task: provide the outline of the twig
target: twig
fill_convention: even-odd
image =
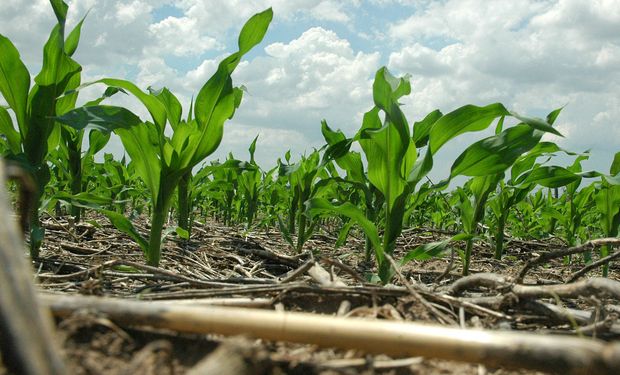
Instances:
[[[9,373],[32,375],[39,374],[48,375],[63,374],[67,373],[61,357],[57,343],[53,336],[53,324],[48,314],[42,309],[31,281],[32,275],[32,270],[23,254],[24,250],[22,235],[10,213],[5,190],[6,186],[3,162],[0,158],[0,264],[3,268],[0,272],[0,351],[3,363]]]
[[[118,325],[144,326],[190,333],[212,333],[228,335],[242,334],[266,340],[297,342],[322,346],[361,350],[370,353],[378,353],[393,356],[421,356],[510,368],[524,368],[568,374],[620,374],[620,344],[568,337],[558,337],[528,333],[469,330],[404,322],[324,316],[306,313],[280,312],[251,309],[165,305],[160,303],[77,296],[42,296],[42,301],[49,306],[57,317],[66,317],[78,309],[92,309],[106,315]]]
[[[575,298],[580,296],[587,297],[595,296],[605,297],[610,296],[620,300],[620,282],[605,278],[599,277],[584,280],[570,284],[550,285],[535,286],[533,285],[513,285],[511,291],[521,298],[536,298],[557,296],[561,298],[571,297]]]
[[[447,276],[449,275],[453,268],[456,252],[455,248],[452,245],[450,248],[451,250],[450,259],[448,264],[445,269],[440,275],[435,278],[434,283],[438,286],[441,281]]]
[[[525,276],[528,271],[535,266],[546,262],[553,259],[589,251],[601,246],[608,245],[616,245],[620,244],[620,238],[603,238],[599,239],[595,239],[587,242],[581,245],[569,248],[566,248],[541,254],[539,257],[530,260],[523,266],[516,279],[516,283],[522,283]]]
[[[290,282],[295,280],[300,277],[308,270],[314,265],[314,260],[309,260],[293,271],[292,271],[285,277],[281,280],[280,281],[281,284],[290,283]]]
[[[450,317],[444,314],[437,309],[424,298],[419,292],[415,290],[411,283],[402,275],[398,266],[391,256],[387,254],[384,254],[385,259],[389,261],[392,267],[401,281],[405,286],[412,296],[417,300],[432,314],[442,323],[447,324],[453,325],[457,325],[456,321]]]
[[[596,268],[602,265],[607,264],[611,261],[617,258],[620,258],[620,251],[618,251],[586,266],[580,270],[572,274],[568,281],[569,282],[573,282],[577,280],[577,279],[591,270]]]
[[[355,280],[363,284],[364,283],[366,282],[354,269],[347,265],[339,261],[326,257],[321,257],[320,260],[338,268],[352,276]]]
[[[506,278],[506,277],[493,273],[479,273],[477,274],[469,275],[455,281],[448,289],[448,293],[455,296],[461,295],[464,291],[482,286],[493,289],[505,288],[511,286]]]
[[[80,242],[80,239],[69,229],[64,225],[57,220],[54,216],[49,214],[49,213],[44,212],[47,216],[59,226],[61,226],[59,227],[73,238],[75,242]]]

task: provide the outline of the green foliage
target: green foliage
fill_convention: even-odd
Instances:
[[[103,79],[98,82],[125,90],[139,99],[151,115],[153,122],[143,122],[135,115],[125,108],[101,105],[78,108],[58,117],[58,121],[79,128],[94,125],[116,133],[121,139],[126,151],[135,165],[136,172],[144,181],[150,193],[153,204],[151,230],[147,247],[142,241],[140,244],[150,265],[158,265],[161,253],[161,236],[166,218],[171,205],[171,199],[181,180],[194,167],[215,151],[222,139],[224,122],[232,117],[241,100],[242,90],[233,86],[231,75],[244,55],[263,39],[272,18],[272,10],[268,10],[255,15],[245,24],[240,33],[238,43],[239,51],[221,61],[215,74],[206,82],[197,95],[192,119],[185,122],[179,122],[180,114],[180,104],[169,91],[145,93],[129,81],[114,79]],[[163,134],[168,120],[174,133],[169,137]]]
[[[249,161],[238,160],[231,154],[222,162],[201,163],[217,149],[223,137],[223,124],[233,117],[243,98],[243,88],[234,86],[231,76],[245,54],[262,40],[273,17],[270,9],[253,16],[241,29],[237,51],[221,61],[215,74],[202,86],[185,117],[179,99],[167,88],[142,90],[130,81],[106,78],[82,85],[80,65],[72,59],[80,38],[83,20],[65,37],[66,4],[59,0],[51,0],[57,21],[44,48],[42,69],[33,82],[13,43],[0,34],[0,92],[9,106],[0,106],[0,153],[24,166],[33,176],[39,188],[30,235],[31,255],[35,258],[44,235],[37,214],[43,210],[55,210],[59,215],[67,208],[79,219],[83,209],[97,209],[141,247],[149,264],[158,265],[163,241],[173,230],[180,238],[189,239],[194,218],[210,216],[231,226],[243,226],[247,229],[280,227],[281,235],[299,253],[313,234],[324,229],[337,237],[336,247],[361,230],[365,237],[365,261],[376,261],[376,273],[367,279],[390,283],[393,271],[385,255],[394,256],[397,241],[405,228],[430,227],[449,233],[448,238],[416,246],[399,259],[400,264],[443,256],[448,249],[457,246],[463,262],[463,274],[467,274],[473,256],[474,241],[492,240],[496,258],[504,256],[506,238],[560,238],[570,247],[597,236],[618,237],[620,226],[620,152],[615,155],[608,174],[583,170],[581,165],[590,155],[572,153],[541,139],[547,133],[561,135],[553,126],[561,110],[552,111],[544,120],[513,113],[499,102],[485,106],[466,105],[445,114],[437,109],[410,125],[401,108],[400,100],[411,93],[409,77],[393,77],[385,67],[376,72],[372,88],[373,106],[364,115],[359,130],[351,138],[322,122],[321,130],[326,145],[292,163],[290,151],[271,170],[263,170],[255,160],[257,136],[249,146]],[[437,153],[459,135],[486,130],[494,124],[495,134],[471,143],[453,162],[446,180],[434,184],[427,178]],[[120,92],[134,97],[150,112],[148,122],[123,107],[102,104],[105,99]],[[131,162],[105,154],[101,163],[94,157],[106,144],[113,130],[120,138]],[[79,92],[96,84],[106,85],[106,91],[97,99],[76,108]],[[150,231],[146,238],[131,224],[136,215],[150,214]],[[551,165],[551,161],[558,153],[575,159],[570,166]],[[464,185],[447,188],[459,175],[470,178]],[[178,226],[164,227],[174,209]],[[614,249],[602,247],[600,257],[608,255]],[[597,178],[596,183],[581,185],[587,178]],[[505,123],[510,117],[517,120],[515,126]]]
[[[45,187],[50,179],[50,173],[46,158],[48,154],[48,144],[50,137],[56,128],[55,117],[74,105],[76,97],[73,93],[60,98],[67,91],[79,86],[81,66],[70,57],[76,50],[80,36],[82,21],[65,37],[65,24],[68,7],[63,1],[49,1],[58,20],[43,49],[43,58],[41,71],[36,75],[32,86],[29,72],[20,57],[19,53],[11,41],[0,34],[0,92],[8,104],[8,108],[13,112],[17,123],[16,128],[6,108],[0,109],[0,130],[6,136],[9,152],[6,156],[19,162],[25,169],[31,171],[38,188],[30,223],[30,251],[32,258],[37,257],[43,236],[43,229],[40,224],[38,212]]]
[[[601,215],[599,221],[604,236],[609,237],[617,237],[620,229],[620,181],[617,180],[620,175],[620,151],[615,156],[610,168],[608,176],[603,176],[601,180],[601,185],[595,196],[596,207]],[[601,247],[601,258],[609,255],[611,249],[609,245]],[[604,276],[607,276],[609,266],[605,265],[603,272]]]

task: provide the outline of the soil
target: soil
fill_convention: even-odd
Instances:
[[[46,236],[40,257],[33,263],[40,290],[47,293],[76,294],[147,300],[221,299],[222,303],[242,305],[258,308],[422,322],[438,324],[438,320],[403,288],[396,292],[375,293],[376,287],[364,282],[364,275],[374,272],[373,265],[364,261],[364,243],[360,233],[353,233],[345,246],[334,249],[337,234],[324,227],[306,243],[304,254],[295,254],[275,230],[232,228],[213,222],[195,223],[191,239],[187,241],[172,236],[166,243],[159,268],[168,272],[146,269],[131,270],[133,264],[145,264],[140,248],[101,217],[90,216],[77,226],[64,218],[45,217]],[[193,335],[142,327],[124,327],[95,312],[79,311],[70,317],[56,320],[57,338],[71,374],[184,374],[217,349],[226,345],[244,348],[243,356],[259,373],[278,374],[541,374],[531,370],[510,370],[429,358],[393,358],[383,355],[370,355],[357,351],[245,338],[232,339],[216,335]],[[491,329],[506,328],[506,323],[496,314],[510,316],[509,329],[570,334],[572,327],[565,322],[554,322],[513,305],[491,314],[469,309],[459,317],[459,309],[438,301],[432,301],[464,326]],[[554,238],[540,243],[515,240],[509,241],[504,259],[495,261],[491,249],[480,242],[474,250],[471,272],[475,274],[487,272],[515,278],[526,262],[538,254],[563,247],[562,242]],[[422,261],[412,261],[401,268],[402,277],[395,277],[394,285],[403,287],[403,280],[431,293],[449,286],[461,277],[459,256],[454,257],[452,270],[445,275],[450,256]],[[282,281],[298,267],[284,260],[298,259],[302,263],[312,255],[324,269],[350,286],[360,286],[355,293],[320,287],[316,280],[305,274],[298,276],[289,288],[281,288]],[[558,258],[527,273],[524,283],[540,285],[562,283],[584,266],[581,256],[573,256],[570,266]],[[441,231],[420,228],[404,231],[393,257],[398,260],[418,245],[447,238]],[[566,306],[591,311],[594,302],[586,297],[563,300]],[[222,282],[218,288],[192,285],[187,279]],[[620,268],[612,263],[609,278],[619,280]],[[599,336],[606,340],[618,339],[613,330]],[[145,221],[137,225],[140,230],[147,232]],[[112,260],[120,261],[113,267],[105,267]],[[587,275],[598,276],[601,271],[592,271]],[[0,375],[7,372],[0,365]]]

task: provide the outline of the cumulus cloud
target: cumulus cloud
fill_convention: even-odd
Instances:
[[[557,127],[566,137],[555,140],[565,147],[581,151],[589,148],[593,149],[593,159],[600,165],[598,159],[618,148],[620,143],[610,139],[609,134],[617,134],[619,127],[608,120],[616,111],[620,94],[620,9],[616,1],[602,1],[584,2],[575,0],[506,2],[502,1],[452,0],[426,4],[413,14],[390,28],[389,33],[396,46],[389,56],[389,67],[399,72],[413,74],[413,93],[406,101],[410,115],[418,117],[437,107],[447,111],[467,103],[482,104],[499,101],[518,111],[543,117],[548,111],[566,105],[558,121]]]
[[[396,74],[412,73],[413,94],[401,100],[411,123],[436,108],[448,111],[467,103],[482,105],[498,101],[519,112],[541,116],[558,107],[565,106],[556,126],[566,137],[558,140],[564,147],[580,151],[591,148],[595,154],[601,153],[599,165],[609,165],[609,155],[618,150],[620,105],[620,8],[617,0],[526,0],[513,2],[496,0],[374,0],[367,2],[356,0],[234,0],[226,2],[211,0],[72,0],[67,25],[70,30],[88,12],[76,58],[84,66],[84,81],[107,76],[135,80],[141,88],[167,86],[178,95],[187,110],[191,99],[215,70],[219,61],[235,48],[238,28],[253,14],[272,5],[275,16],[266,40],[240,64],[233,80],[248,87],[243,103],[226,129],[222,152],[232,151],[243,157],[251,140],[260,132],[257,153],[260,161],[271,164],[289,148],[295,153],[322,144],[320,121],[325,117],[331,126],[352,134],[358,129],[362,115],[372,104],[371,86],[374,72],[384,63]],[[0,0],[0,32],[15,43],[33,75],[40,68],[41,48],[54,24],[54,16],[47,0]],[[127,103],[141,115],[145,112],[129,98],[119,96],[118,103]],[[163,5],[176,11],[171,14],[156,15]],[[447,155],[435,165],[450,165],[452,156]],[[369,6],[386,12],[374,15]],[[373,17],[380,17],[380,23],[368,22]],[[84,92],[85,97],[99,94]],[[465,145],[469,140],[454,142]]]
[[[331,31],[319,27],[309,29],[297,38],[288,43],[275,43],[265,47],[268,57],[259,57],[250,64],[240,67],[235,77],[246,85],[249,91],[248,100],[239,111],[239,116],[251,116],[268,127],[277,128],[302,129],[305,134],[318,142],[320,135],[320,120],[325,118],[336,123],[341,127],[351,130],[359,125],[356,121],[360,114],[370,103],[371,78],[378,64],[379,54],[355,52],[347,41]]]
[[[207,51],[215,49],[221,49],[222,46],[215,38],[200,34],[197,27],[198,23],[197,19],[186,17],[168,17],[157,23],[149,25],[149,31],[154,34],[157,41],[151,52],[159,55],[170,54],[177,56],[184,56],[199,55]]]

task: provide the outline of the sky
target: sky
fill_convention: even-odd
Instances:
[[[498,102],[521,114],[542,117],[556,108],[564,107],[555,125],[565,137],[545,136],[568,150],[579,152],[591,150],[590,160],[583,167],[608,172],[614,153],[620,151],[620,0],[366,0],[227,0],[71,0],[67,25],[69,31],[87,14],[75,59],[83,66],[83,82],[106,77],[130,79],[143,89],[167,87],[182,101],[186,115],[191,99],[214,72],[220,60],[236,50],[237,35],[244,22],[253,14],[272,6],[275,15],[264,41],[246,56],[233,75],[234,85],[244,85],[248,90],[234,118],[227,123],[220,149],[207,160],[224,159],[230,151],[238,159],[248,159],[248,146],[258,134],[256,160],[267,169],[290,149],[294,159],[325,144],[320,131],[321,119],[352,137],[360,127],[363,113],[372,108],[372,84],[375,72],[384,65],[395,75],[411,74],[412,93],[400,101],[411,125],[436,108],[446,113],[466,104],[485,105]],[[41,49],[55,21],[48,0],[0,0],[0,33],[12,39],[33,76],[40,70]],[[491,130],[451,140],[436,156],[432,178],[446,178],[451,164],[469,143],[490,135]],[[147,112],[130,97],[118,97],[110,103],[128,106],[146,120]],[[82,101],[101,95],[103,87],[94,87],[82,93]],[[122,144],[114,138],[104,151],[122,155]],[[559,158],[557,164],[569,163]]]

